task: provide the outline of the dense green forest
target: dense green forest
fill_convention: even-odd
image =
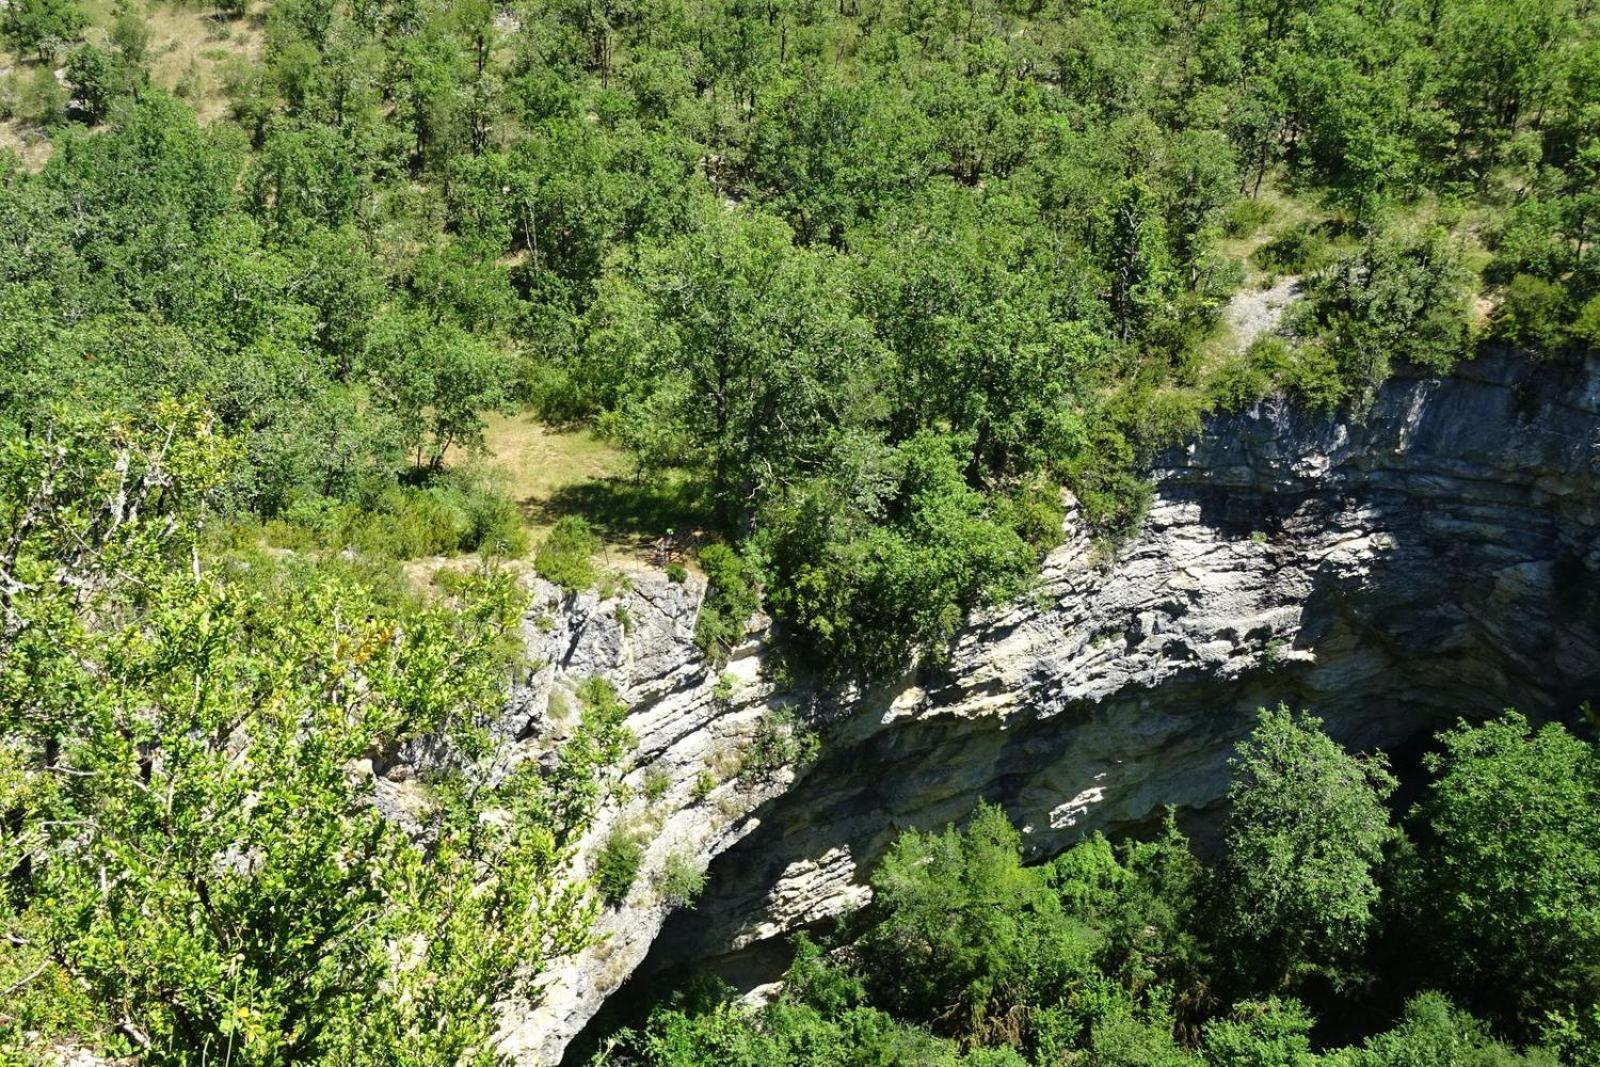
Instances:
[[[765,607],[800,667],[873,678],[937,657],[967,609],[1024,593],[1041,554],[1061,535],[1064,487],[1108,541],[1135,529],[1149,490],[1142,468],[1212,411],[1281,393],[1359,417],[1397,364],[1444,370],[1488,339],[1554,362],[1600,343],[1600,15],[1585,0],[765,0],[227,0],[216,8],[121,0],[7,0],[0,15],[0,1055],[24,1061],[72,1043],[157,1063],[490,1063],[495,1001],[528,992],[548,960],[584,942],[600,898],[560,876],[628,756],[621,701],[599,682],[582,688],[570,740],[547,764],[499,774],[487,727],[521,661],[522,564],[569,589],[621,580],[590,560],[610,538],[690,533],[711,588],[698,639],[715,660]],[[1095,841],[1048,867],[1018,868],[1015,841],[991,813],[964,835],[907,838],[883,870],[876,909],[827,956],[804,948],[786,999],[762,1013],[663,1014],[625,1055],[685,1063],[725,1045],[752,1062],[839,1062],[1014,1062],[1005,1045],[1038,1062],[1296,1062],[1317,1013],[1437,989],[1351,1063],[1518,1062],[1485,1035],[1592,1063],[1597,863],[1594,756],[1579,741],[1511,726],[1454,735],[1408,847],[1365,799],[1310,843],[1244,793],[1225,872],[1207,875],[1174,840],[1114,853]],[[630,469],[529,513],[496,481],[486,428],[508,411],[621,448]],[[405,826],[370,802],[371,758],[426,736],[455,754]],[[918,988],[893,988],[848,948],[877,940],[946,961]],[[1290,279],[1300,294],[1281,328],[1242,334],[1224,309]],[[919,946],[930,910],[994,892],[996,932],[959,927]],[[1447,948],[1412,954],[1370,931],[1409,906]],[[1542,821],[1516,854],[1487,829],[1505,791]],[[406,560],[471,556],[421,583]],[[1386,790],[1382,772],[1361,764],[1351,789]]]
[[[1397,784],[1382,758],[1351,756],[1322,732],[1319,720],[1281,708],[1268,712],[1235,756],[1223,855],[1213,869],[1197,860],[1171,821],[1154,840],[1113,846],[1097,834],[1048,863],[1022,866],[1022,838],[998,808],[980,808],[964,829],[902,835],[872,877],[872,902],[828,934],[825,946],[801,934],[780,995],[760,1010],[742,1007],[711,980],[695,981],[653,1010],[646,1025],[611,1035],[592,1063],[614,1067],[815,1067],[913,1064],[952,1067],[1540,1067],[1600,1064],[1600,754],[1557,724],[1534,729],[1518,714],[1441,734],[1423,798],[1397,827],[1386,804]]]
[[[277,520],[280,540],[410,554],[522,546],[514,514],[445,459],[481,443],[485,411],[526,404],[552,423],[585,422],[629,449],[647,487],[614,508],[655,528],[701,528],[739,547],[730,580],[759,590],[801,654],[870,674],[937,651],[966,607],[1016,592],[1060,527],[1055,484],[1073,488],[1091,520],[1112,535],[1137,523],[1145,491],[1139,463],[1195,427],[1202,411],[1283,390],[1358,411],[1397,360],[1445,369],[1487,333],[1555,359],[1600,337],[1594,256],[1600,40],[1589,5],[1564,0],[1377,2],[1350,0],[1124,0],[1090,3],[577,3],[287,0],[211,13],[212,39],[151,44],[156,9],[81,10],[74,0],[14,0],[0,25],[13,56],[0,106],[51,148],[41,170],[0,162],[0,423],[37,429],[57,406],[137,411],[170,394],[203,405],[244,452],[225,489],[230,512]],[[1269,334],[1240,352],[1219,314],[1230,295],[1284,278],[1300,279],[1291,342]],[[196,53],[166,93],[151,75],[177,48]],[[376,534],[361,518],[376,511],[398,532]]]

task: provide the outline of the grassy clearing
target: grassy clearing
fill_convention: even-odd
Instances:
[[[259,63],[264,45],[265,3],[253,4],[245,18],[226,19],[211,9],[131,0],[143,16],[149,32],[149,62],[152,84],[189,102],[203,124],[224,116],[229,105],[223,76],[228,66],[241,61]],[[14,150],[28,169],[39,170],[53,153],[50,128],[41,125],[30,111],[30,87],[46,70],[61,69],[67,60],[65,51],[48,67],[31,58],[0,52],[0,79],[8,83],[0,89],[15,102],[17,113],[0,121],[0,149]],[[81,5],[90,22],[84,39],[106,48],[117,10],[115,0],[85,0]]]
[[[152,4],[146,10],[147,24],[151,32],[151,76],[156,85],[185,99],[195,110],[202,125],[225,115],[228,105],[224,76],[225,68],[241,59],[252,64],[259,63],[264,45],[265,4],[242,19],[230,20],[204,9]]]
[[[608,553],[619,553],[625,558],[648,559],[661,536],[671,528],[682,538],[693,536],[701,518],[692,488],[683,479],[668,475],[653,476],[647,481],[636,478],[632,461],[624,452],[586,429],[558,430],[545,426],[530,414],[488,415],[485,437],[487,456],[482,462],[493,472],[497,485],[512,498],[535,545],[543,541],[558,520],[569,515],[582,518],[602,537]],[[466,457],[451,456],[451,463],[470,462]]]
[[[573,486],[615,477],[628,470],[628,458],[622,451],[585,429],[562,431],[547,427],[527,413],[511,415],[493,414],[486,417],[485,443],[488,455],[483,462],[495,473],[497,485],[515,502],[536,541],[544,537],[560,515],[548,514],[551,499]],[[452,456],[452,465],[465,462],[464,457]]]

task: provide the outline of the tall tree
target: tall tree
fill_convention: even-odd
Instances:
[[[1547,1019],[1555,1036],[1568,1027],[1594,1041],[1600,1038],[1595,1008],[1600,1002],[1600,752],[1556,723],[1534,729],[1522,715],[1511,713],[1477,727],[1464,725],[1442,735],[1443,751],[1430,757],[1427,766],[1435,777],[1417,811],[1427,828],[1420,879],[1411,906],[1411,920],[1433,936],[1422,939],[1433,961],[1469,1002],[1493,1012],[1497,1019],[1524,1032]]]
[[[1397,785],[1382,756],[1354,756],[1326,735],[1318,718],[1280,706],[1262,710],[1259,724],[1233,757],[1225,856],[1219,880],[1225,891],[1228,929],[1236,938],[1236,967],[1250,982],[1267,991],[1290,990],[1315,974],[1337,984],[1371,932],[1379,893],[1378,872],[1386,847],[1398,837],[1383,802]]]

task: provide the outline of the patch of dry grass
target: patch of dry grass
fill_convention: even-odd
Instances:
[[[221,18],[213,9],[150,3],[144,11],[151,35],[150,54],[151,77],[155,84],[186,99],[204,124],[226,115],[228,103],[223,74],[228,64],[237,56],[253,64],[260,62],[264,45],[263,20],[265,7],[237,20]]]
[[[486,456],[480,460],[455,452],[446,457],[448,465],[483,464],[498,488],[514,501],[535,545],[542,541],[558,519],[571,514],[585,519],[605,543],[608,566],[657,561],[663,534],[673,529],[676,554],[703,540],[704,514],[693,483],[679,472],[660,472],[643,481],[635,477],[634,461],[622,450],[586,429],[566,430],[546,426],[529,413],[486,416]]]
[[[528,413],[511,415],[495,414],[486,417],[487,464],[501,474],[501,484],[525,515],[535,514],[563,488],[585,482],[606,479],[626,472],[630,465],[626,453],[587,430],[555,430],[544,425]],[[546,532],[552,523],[530,518],[529,527],[536,537]]]
[[[229,105],[224,78],[226,67],[240,60],[259,64],[263,52],[265,3],[253,4],[247,17],[227,20],[210,7],[132,0],[149,30],[148,60],[153,84],[188,101],[203,124],[225,116]],[[27,169],[37,171],[49,160],[54,148],[48,130],[25,114],[0,121],[0,148],[15,151]],[[110,30],[116,16],[115,0],[84,0],[83,9],[91,22],[84,39],[103,47],[109,47]],[[0,71],[13,81],[13,93],[20,96],[42,66],[34,59],[0,53]],[[56,68],[65,65],[66,55],[57,56]]]

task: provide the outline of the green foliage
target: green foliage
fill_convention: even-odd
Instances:
[[[800,722],[786,708],[768,713],[759,720],[749,744],[741,754],[739,776],[742,781],[759,782],[769,779],[785,769],[801,770],[817,756],[821,745],[815,733]]]
[[[681,851],[675,851],[668,854],[656,881],[656,886],[664,902],[673,908],[690,906],[703,890],[707,875],[692,855]]]
[[[1548,356],[1558,353],[1566,344],[1571,317],[1566,290],[1558,284],[1525,274],[1518,274],[1512,278],[1496,310],[1493,323],[1496,334],[1513,344],[1541,355]]]
[[[1204,1058],[1209,1067],[1312,1067],[1317,1059],[1312,1053],[1309,1036],[1314,1020],[1298,1002],[1272,999],[1262,1002],[1246,1002],[1236,1005],[1228,1018],[1206,1024],[1203,1041]]]
[[[327,498],[298,498],[262,527],[269,544],[298,549],[354,549],[370,556],[400,560],[477,551],[488,557],[515,557],[527,552],[527,535],[513,504],[486,482],[453,471],[429,486],[387,486],[373,496],[342,504]]]
[[[1310,301],[1303,318],[1336,363],[1348,396],[1361,408],[1369,404],[1378,385],[1386,378],[1396,358],[1443,372],[1467,353],[1470,334],[1467,316],[1468,277],[1461,264],[1460,253],[1444,230],[1388,231],[1369,236],[1359,251],[1345,256],[1309,281]]]
[[[580,518],[568,516],[557,521],[534,555],[534,568],[539,575],[570,593],[577,593],[594,586],[600,576],[592,557],[602,549],[601,541]]]
[[[384,316],[374,323],[367,347],[366,365],[372,378],[374,397],[405,431],[404,444],[414,455],[416,465],[438,469],[451,446],[482,450],[483,412],[502,404],[509,365],[503,351],[453,324],[436,324],[420,314]]]
[[[1599,332],[1572,319],[1597,294],[1594,15],[1580,6],[1285,4],[930,5],[594,10],[559,4],[498,21],[484,4],[411,8],[277,0],[264,17],[264,48],[227,63],[228,116],[204,128],[146,79],[155,48],[136,8],[96,14],[110,33],[70,54],[73,116],[110,124],[97,137],[62,136],[42,175],[9,169],[0,191],[5,232],[30,235],[0,249],[8,350],[0,367],[0,419],[23,425],[57,400],[137,408],[170,393],[202,400],[247,445],[233,500],[267,519],[311,498],[361,506],[482,446],[483,413],[525,400],[554,422],[586,421],[633,452],[641,477],[550,502],[647,540],[676,525],[707,529],[752,563],[756,588],[803,653],[883,675],[939,650],[963,611],[1016,590],[1015,533],[1035,549],[1051,542],[1054,486],[1070,487],[1097,535],[1126,535],[1139,521],[1150,490],[1139,469],[1195,427],[1210,402],[1237,405],[1282,388],[1319,405],[1366,404],[1396,358],[1441,369],[1470,348],[1460,238],[1492,244],[1491,285],[1526,275],[1565,294],[1529,308],[1527,281],[1506,302],[1506,334],[1581,342]],[[1206,347],[1250,245],[1258,265],[1303,276],[1312,304],[1290,357],[1227,361],[1214,381]],[[911,518],[903,471],[933,438],[943,441],[968,492],[960,523]],[[4,9],[11,43],[36,50],[77,39],[84,17],[65,0],[20,0]],[[65,126],[68,97],[46,70],[18,70],[24,117]],[[861,560],[876,588],[856,596],[844,576]],[[830,532],[798,536],[796,517]]]
[[[1374,853],[1352,850],[1346,834],[1359,821],[1357,839],[1369,845],[1389,835],[1378,800],[1391,784],[1373,762],[1344,754],[1322,734],[1314,718],[1269,711],[1239,752],[1226,856],[1215,876],[1192,854],[1170,818],[1156,839],[1114,847],[1096,833],[1046,864],[1023,865],[1022,837],[998,808],[981,806],[964,829],[900,834],[872,874],[872,902],[821,945],[800,934],[780,995],[763,1009],[742,1008],[715,986],[692,985],[657,1006],[641,1030],[616,1033],[595,1064],[895,1064],[1112,1065],[1119,1067],[1445,1067],[1554,1067],[1556,1053],[1535,1047],[1523,1053],[1496,1039],[1490,1026],[1433,992],[1407,997],[1401,982],[1391,1008],[1380,1007],[1371,987],[1332,1002],[1339,1033],[1365,1033],[1364,1043],[1327,1049],[1315,1013],[1302,1002],[1272,995],[1286,969],[1269,959],[1257,984],[1241,973],[1235,954],[1259,951],[1259,943],[1240,945],[1238,921],[1229,919],[1235,879],[1261,857],[1260,840],[1309,842],[1308,871],[1343,871],[1309,886],[1293,867],[1280,872],[1297,890],[1330,891],[1332,899],[1306,902],[1372,914],[1374,902],[1366,891]],[[1485,731],[1504,733],[1504,744],[1582,745],[1561,733],[1530,736],[1523,720],[1515,719],[1449,735],[1442,760],[1499,800],[1513,787],[1539,820],[1548,783],[1564,806],[1576,752],[1564,752],[1531,781],[1482,775],[1452,754],[1466,745],[1487,745]],[[1581,1029],[1557,1025],[1546,1036],[1563,1043],[1561,1062],[1589,1063]],[[1329,947],[1302,938],[1309,966]],[[1243,983],[1240,1000],[1219,997],[1225,982]],[[1372,1032],[1387,1010],[1396,1021],[1388,1031]],[[1436,949],[1443,964],[1456,947],[1444,941]],[[1580,868],[1567,885],[1585,885]]]
[[[671,777],[667,772],[659,768],[653,767],[645,772],[642,783],[643,791],[646,798],[653,802],[662,798],[671,787]]]
[[[1030,1030],[1030,1013],[1052,1004],[1091,973],[1098,937],[1081,909],[1069,905],[1072,890],[1092,894],[1093,876],[1063,868],[1060,888],[1053,887],[1042,870],[1021,867],[1019,837],[1000,809],[983,807],[965,831],[926,835],[910,832],[900,838],[873,875],[874,896],[859,943],[864,982],[875,1003],[904,1018],[940,1020],[941,1030],[982,1043],[1019,1043]],[[1107,848],[1096,860],[1120,873]],[[909,958],[919,961],[914,968],[902,965]]]
[[[40,973],[6,991],[24,998],[24,1015],[115,1053],[133,1041],[152,1062],[180,1062],[207,1048],[231,1049],[235,1062],[391,1063],[425,1025],[431,1042],[419,1062],[454,1063],[477,1056],[494,1029],[493,1001],[525,990],[548,956],[585,943],[590,912],[579,889],[556,884],[588,814],[557,803],[531,765],[484,780],[485,724],[497,715],[516,646],[522,599],[509,577],[491,574],[461,585],[453,602],[402,602],[338,569],[299,560],[204,558],[195,531],[238,452],[210,420],[191,410],[164,408],[139,419],[59,420],[37,435],[8,439],[0,509],[8,545],[0,649],[0,793],[16,803],[0,841],[10,874],[2,909],[7,927],[47,954]],[[427,737],[459,752],[458,769],[423,775],[415,838],[377,813],[364,758]],[[590,776],[598,771],[571,746],[561,756]]]
[[[1593,350],[1600,347],[1600,296],[1590,297],[1579,310],[1571,329],[1573,337]]]
[[[696,622],[695,642],[713,661],[724,662],[733,649],[743,642],[750,619],[760,607],[759,573],[746,557],[725,544],[715,543],[700,549],[699,563],[707,578],[707,591]]]
[[[1252,256],[1258,265],[1272,271],[1291,274],[1312,274],[1330,266],[1335,256],[1335,245],[1325,226],[1320,224],[1301,224],[1285,231],[1264,244]]]
[[[7,5],[0,17],[0,37],[16,52],[31,52],[43,63],[51,61],[62,46],[78,39],[88,22],[87,16],[73,0],[17,0]]]
[[[897,670],[915,653],[938,654],[969,608],[1019,593],[1036,560],[1034,553],[1013,528],[999,520],[988,497],[970,488],[962,474],[962,441],[922,432],[879,461],[885,464],[873,498],[859,499],[869,486],[810,485],[769,512],[772,587],[767,601],[781,621],[796,629],[815,663],[872,674]],[[875,524],[867,515],[882,515]]]
[[[92,123],[102,121],[109,115],[112,105],[122,89],[114,60],[109,54],[92,44],[83,44],[74,49],[68,58],[65,70],[67,81],[71,87],[73,96],[86,119]]]
[[[1403,1016],[1392,1030],[1370,1038],[1363,1049],[1328,1059],[1338,1067],[1477,1067],[1551,1067],[1559,1062],[1554,1055],[1538,1050],[1521,1055],[1492,1038],[1486,1025],[1466,1012],[1458,1010],[1444,997],[1436,993],[1423,993],[1406,1004]]]
[[[636,833],[619,827],[612,830],[602,842],[593,862],[593,882],[608,904],[617,906],[625,899],[637,879],[644,852],[643,844]]]
[[[1506,1024],[1536,1031],[1542,1019],[1558,1034],[1566,1023],[1592,1043],[1599,1037],[1592,1008],[1600,997],[1600,973],[1593,965],[1600,950],[1600,757],[1593,746],[1554,724],[1534,730],[1521,715],[1512,714],[1478,727],[1463,726],[1442,735],[1443,753],[1430,757],[1429,768],[1436,776],[1417,812],[1429,828],[1410,914],[1430,936],[1424,943],[1435,965],[1464,999]]]
[[[1237,940],[1237,966],[1250,974],[1259,989],[1291,989],[1313,973],[1337,983],[1345,979],[1344,969],[1360,952],[1373,926],[1379,893],[1378,872],[1386,847],[1397,838],[1383,802],[1397,785],[1381,756],[1352,757],[1322,731],[1320,720],[1280,707],[1262,711],[1260,725],[1234,757],[1227,845],[1222,884],[1227,888],[1230,931]]]

